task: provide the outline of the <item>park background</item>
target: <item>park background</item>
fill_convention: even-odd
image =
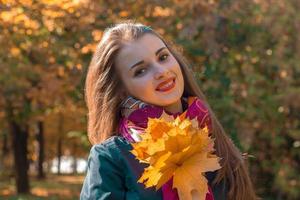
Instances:
[[[84,81],[90,59],[95,48],[102,36],[104,28],[121,20],[132,19],[145,24],[156,30],[168,40],[173,41],[181,50],[190,63],[200,87],[206,95],[211,106],[227,132],[243,153],[247,153],[250,173],[258,195],[267,200],[293,200],[300,199],[300,96],[300,0],[171,0],[162,1],[154,0],[141,1],[127,0],[118,1],[108,0],[0,0],[0,164],[0,199],[78,199],[84,174],[81,169],[87,157],[91,146],[86,135],[87,111],[84,99]]]

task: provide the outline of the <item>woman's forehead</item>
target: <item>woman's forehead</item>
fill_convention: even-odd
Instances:
[[[137,62],[145,59],[150,56],[155,56],[156,51],[161,48],[166,46],[165,45],[161,39],[154,35],[150,34],[146,34],[136,40],[130,42],[126,42],[122,48],[119,52],[116,61],[117,63],[121,61],[124,64],[128,63],[129,64],[136,61]]]

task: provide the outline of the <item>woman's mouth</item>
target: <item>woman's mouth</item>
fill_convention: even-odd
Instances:
[[[174,78],[170,78],[165,81],[164,81],[161,83],[156,87],[156,91],[165,92],[170,90],[175,87],[175,78],[173,77]]]

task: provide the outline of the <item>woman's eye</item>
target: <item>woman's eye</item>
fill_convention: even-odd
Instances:
[[[135,71],[134,76],[139,76],[143,74],[146,70],[147,69],[141,68],[143,69],[139,69]]]
[[[139,69],[134,72],[134,77],[143,75],[147,70],[146,68],[141,68]],[[166,53],[164,55],[163,53],[160,57],[159,55],[159,61],[165,61],[169,56],[170,55]]]
[[[167,59],[169,55],[168,54],[164,54],[159,57],[160,61],[163,61]]]

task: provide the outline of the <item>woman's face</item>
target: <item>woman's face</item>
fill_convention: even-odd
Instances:
[[[183,94],[184,88],[184,82],[182,73],[178,62],[165,45],[157,36],[148,33],[134,41],[126,43],[124,47],[118,53],[115,64],[116,70],[120,77],[127,93],[128,94],[147,103],[159,106],[169,106],[178,102]]]

